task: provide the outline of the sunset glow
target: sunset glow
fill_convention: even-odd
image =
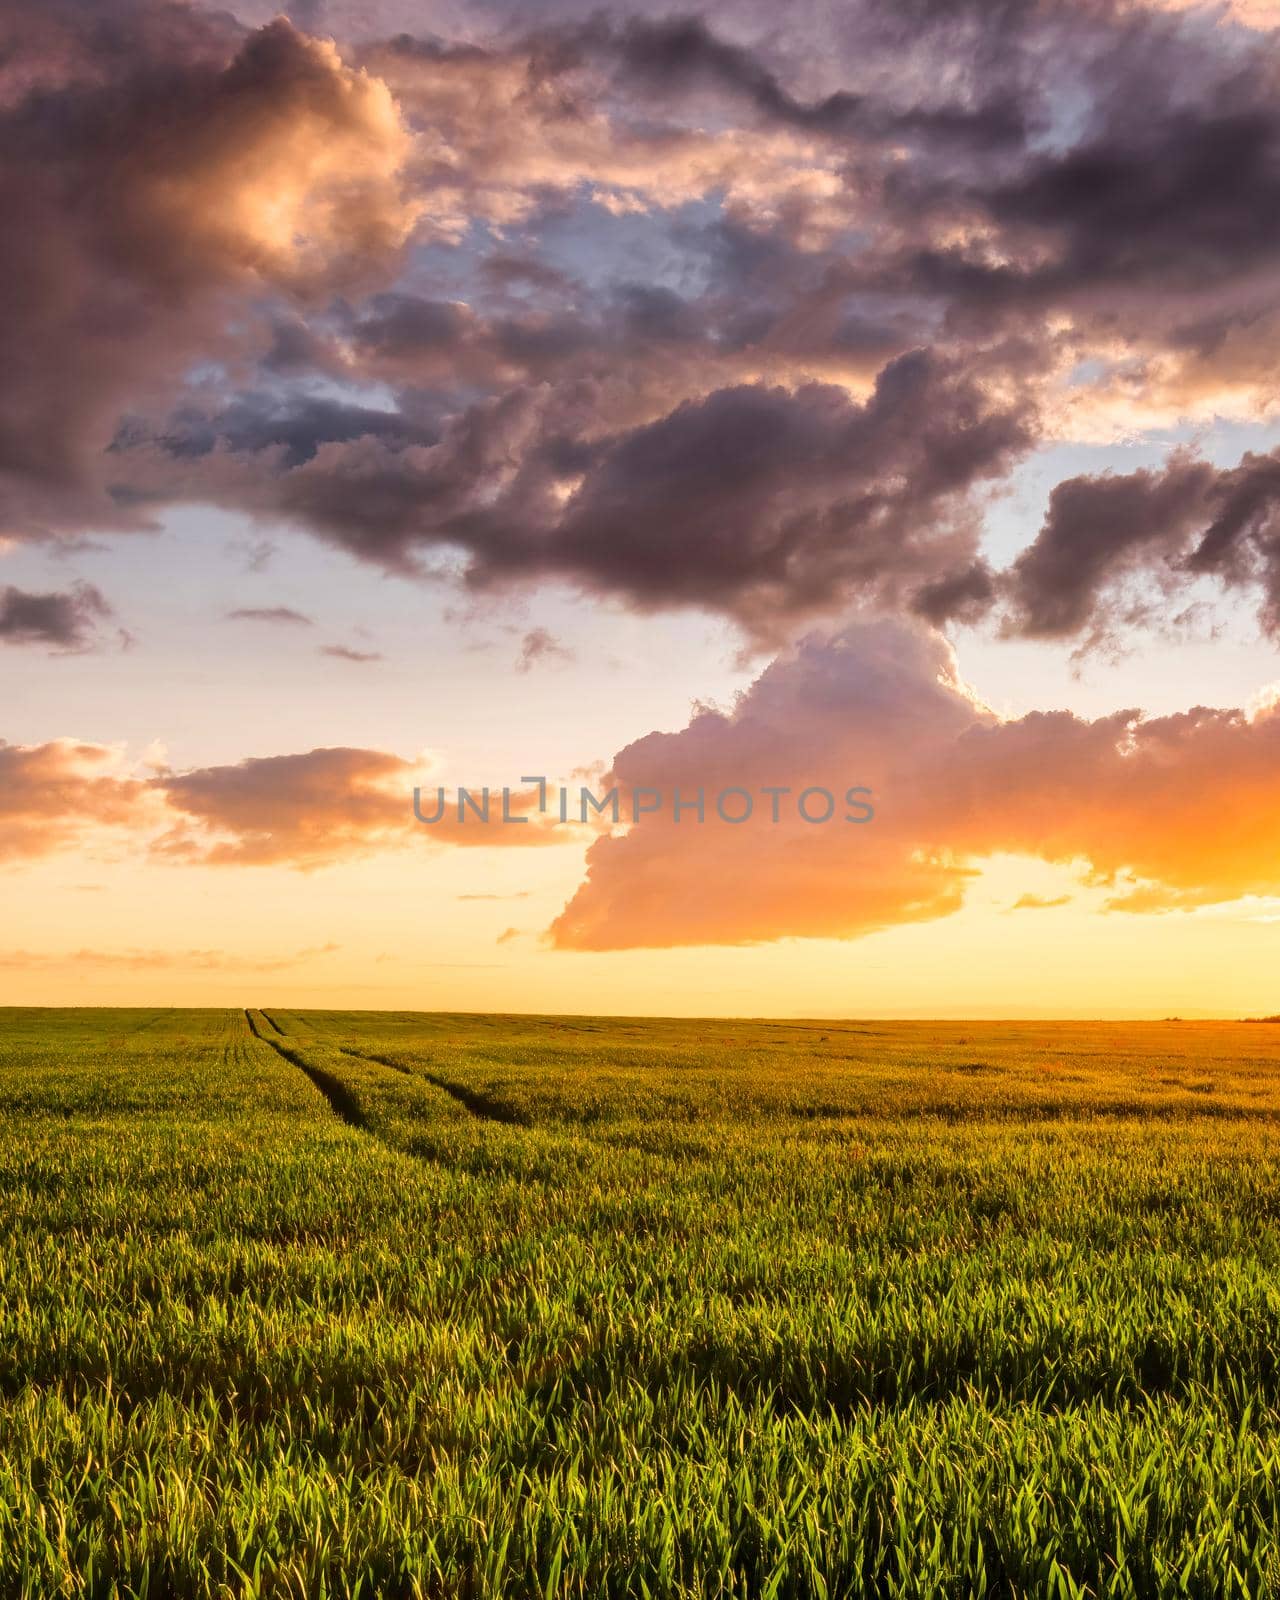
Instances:
[[[1280,1010],[1280,429],[1274,390],[1280,342],[1280,35],[1267,5],[802,6],[787,16],[738,0],[692,12],[479,0],[429,8],[312,0],[289,13],[140,0],[105,8],[58,0],[0,21],[0,186],[6,218],[0,377],[0,858],[7,883],[0,1003],[338,1006],[377,1009],[813,1016],[1236,1016]],[[497,819],[415,819],[413,790],[492,790]],[[535,781],[623,796],[619,819],[539,808]],[[840,801],[829,822],[795,810],[806,789]],[[758,797],[742,822],[715,813],[725,789]],[[848,790],[866,789],[873,818],[845,820]],[[705,792],[704,815],[673,816],[670,799]],[[666,797],[637,816],[638,789]]]

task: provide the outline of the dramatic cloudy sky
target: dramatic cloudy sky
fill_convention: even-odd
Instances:
[[[0,999],[791,1014],[1227,1014],[1280,1008],[1280,30],[1268,0],[1205,7],[1084,0],[815,0],[600,7],[590,0],[299,0],[291,12],[145,0],[0,0],[0,863],[6,882]],[[871,824],[672,819],[672,790],[869,786]],[[666,793],[664,810],[617,826],[555,826],[523,778]],[[509,783],[523,827],[421,826],[411,793]]]

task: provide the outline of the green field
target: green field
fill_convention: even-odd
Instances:
[[[324,1596],[1268,1596],[1280,1591],[1280,1025],[691,1022],[268,1011],[0,1010],[0,1596]]]

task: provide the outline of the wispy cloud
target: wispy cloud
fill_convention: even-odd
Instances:
[[[318,946],[306,947],[286,956],[239,954],[215,948],[153,949],[116,949],[82,948],[61,952],[16,949],[0,950],[0,968],[15,970],[84,969],[91,968],[143,971],[153,970],[265,972],[285,970],[340,951],[341,946],[334,942]]]
[[[328,657],[356,664],[366,664],[380,661],[384,658],[380,652],[364,651],[341,645],[328,645],[320,647],[320,653]]]
[[[287,606],[265,607],[255,607],[237,608],[227,613],[228,619],[298,626],[313,626],[313,619],[305,614]]]
[[[1047,897],[1027,893],[1020,896],[1007,910],[1013,912],[1024,910],[1052,909],[1071,903],[1073,897],[1069,894]]]
[[[516,672],[527,673],[540,663],[549,662],[569,662],[575,659],[573,651],[543,627],[537,627],[527,632],[522,639],[520,651],[515,664]]]

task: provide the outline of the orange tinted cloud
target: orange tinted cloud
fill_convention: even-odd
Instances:
[[[306,869],[422,843],[482,848],[566,843],[574,833],[534,813],[537,791],[511,796],[511,813],[530,820],[510,826],[499,822],[501,795],[495,796],[494,820],[484,823],[471,813],[460,819],[451,790],[439,822],[424,824],[414,817],[411,793],[424,782],[414,763],[387,752],[334,747],[161,776],[154,782],[180,823],[156,846],[163,854],[215,865],[285,864]],[[428,818],[434,813],[435,788],[423,798],[422,811]]]
[[[30,748],[0,742],[0,860],[40,857],[76,843],[98,828],[138,828],[155,814],[146,783],[122,774],[119,753],[107,747],[66,740],[57,740]]]
[[[182,819],[157,847],[165,854],[212,863],[265,864],[285,861],[308,867],[359,855],[402,841],[410,823],[409,787],[412,764],[394,755],[368,750],[337,748],[257,759],[163,776],[155,781],[170,809]]]
[[[0,531],[26,535],[67,527],[136,521],[136,497],[117,493],[118,465],[108,451],[121,426],[170,393],[194,360],[223,361],[244,348],[246,302],[254,296],[281,295],[300,305],[356,286],[393,259],[412,227],[418,205],[403,195],[399,179],[409,140],[386,84],[343,63],[332,44],[300,35],[283,17],[247,36],[228,17],[145,3],[121,7],[115,54],[91,51],[80,8],[52,7],[38,29],[0,38],[15,66],[9,97],[0,92],[0,207],[6,220],[0,259],[8,301],[0,332],[0,461]],[[242,300],[239,320],[229,314],[233,295]]]
[[[624,833],[600,838],[589,848],[587,877],[550,931],[557,947],[585,949],[747,943],[788,937],[853,937],[901,923],[938,918],[960,908],[967,883],[987,857],[1012,852],[1075,865],[1094,882],[1137,883],[1144,908],[1194,905],[1280,890],[1280,711],[1198,710],[1153,720],[1129,710],[1090,722],[1058,711],[1002,721],[965,691],[942,636],[896,623],[856,624],[831,638],[808,638],[771,664],[730,713],[702,710],[680,734],[652,734],[619,753],[611,776],[625,790],[661,790],[665,804]],[[715,814],[714,795],[732,786],[755,795],[752,819],[732,825]],[[833,821],[807,823],[796,810],[801,790],[828,789],[836,801]],[[844,795],[855,784],[871,788],[876,817],[869,823],[847,822]],[[672,816],[673,793],[688,799],[705,790],[706,822]],[[774,823],[765,788],[786,789]],[[826,803],[812,799],[809,814],[822,816]]]
[[[391,753],[357,748],[331,748],[139,778],[125,770],[120,753],[108,747],[62,740],[31,747],[0,744],[0,859],[29,859],[88,842],[102,829],[124,830],[114,836],[169,861],[208,865],[282,865],[310,869],[390,850],[424,846],[516,847],[561,844],[586,837],[585,830],[539,813],[537,789],[511,794],[508,811],[521,822],[501,822],[502,792],[493,794],[492,822],[481,822],[472,811],[460,819],[454,792],[447,789],[440,819],[428,826],[414,818],[413,790],[425,782],[419,765]],[[436,789],[423,794],[423,815],[434,815]]]

